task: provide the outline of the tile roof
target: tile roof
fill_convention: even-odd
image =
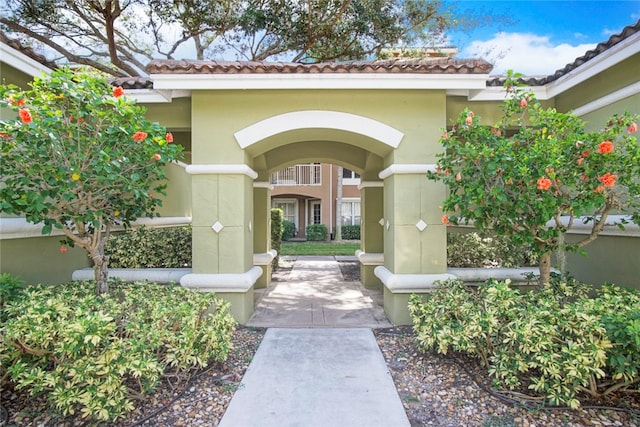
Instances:
[[[450,74],[486,74],[492,69],[492,65],[484,60],[478,59],[455,60],[446,59],[400,59],[369,61],[337,62],[317,63],[310,64],[277,62],[225,61],[157,60],[151,61],[147,66],[146,71],[150,74],[326,74],[369,73],[387,74],[393,73]]]
[[[57,69],[58,67],[54,62],[50,61],[43,55],[36,53],[32,48],[24,46],[19,40],[13,39],[8,38],[4,32],[0,31],[0,42],[1,42],[18,51],[30,58],[50,69]]]
[[[522,77],[521,82],[529,86],[542,86],[552,82],[567,74],[590,60],[603,53],[617,44],[637,33],[640,33],[640,19],[635,24],[626,27],[618,34],[612,35],[607,41],[600,43],[592,50],[587,51],[584,55],[577,58],[572,63],[568,64],[563,68],[557,70],[552,74],[547,76],[529,77]],[[487,86],[503,86],[506,78],[502,76],[490,78],[487,82]]]

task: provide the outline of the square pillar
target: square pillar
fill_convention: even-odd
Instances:
[[[254,264],[262,268],[263,273],[255,284],[255,288],[265,288],[269,286],[271,282],[272,270],[271,262],[263,263],[256,263],[256,259],[262,258],[262,255],[267,254],[271,248],[271,233],[270,229],[271,225],[270,211],[271,207],[271,197],[272,185],[268,182],[255,182],[253,185],[253,238]]]
[[[384,251],[384,185],[382,181],[365,181],[360,184],[362,222],[361,220],[361,248],[363,253],[372,256],[377,259]],[[382,282],[374,275],[374,270],[380,263],[363,262],[363,257],[360,257],[360,270],[361,282],[366,289],[382,290]]]
[[[445,198],[445,185],[427,180],[426,172],[431,165],[398,165],[394,168],[388,168],[386,173],[381,173],[384,177],[384,260],[386,268],[396,274],[438,274],[446,272],[446,227],[441,223],[442,213],[439,206]]]

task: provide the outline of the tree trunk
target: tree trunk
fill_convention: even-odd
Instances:
[[[342,241],[342,204],[343,182],[343,167],[339,166],[338,168],[337,185],[336,215],[336,230],[335,241]]]
[[[107,226],[107,232],[98,234],[98,242],[91,256],[94,263],[94,276],[96,283],[96,294],[100,295],[109,293],[108,278],[108,262],[109,258],[105,253],[105,249],[106,241],[109,235]]]
[[[539,282],[541,285],[549,283],[550,279],[551,263],[551,252],[549,251],[541,255],[539,261],[539,269],[540,273]]]

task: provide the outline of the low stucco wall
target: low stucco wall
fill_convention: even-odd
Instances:
[[[85,250],[77,248],[69,248],[66,254],[60,253],[60,244],[61,236],[48,236],[44,237],[38,237],[0,240],[0,272],[19,276],[28,284],[42,283],[47,284],[56,284],[70,281],[74,270],[89,267],[91,263]]]
[[[640,237],[605,236],[601,236],[583,248],[588,252],[586,256],[574,253],[567,254],[567,268],[569,273],[579,280],[589,284],[598,285],[605,283],[611,283],[640,290]],[[580,236],[570,236],[566,239],[570,242],[574,241]]]

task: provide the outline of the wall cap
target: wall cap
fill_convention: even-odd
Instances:
[[[257,266],[269,265],[277,255],[277,251],[274,249],[272,249],[265,253],[254,253],[253,258],[253,264]]]
[[[198,274],[188,274],[183,276],[180,280],[180,284],[185,287],[199,290],[205,292],[228,293],[242,293],[247,292],[251,289],[258,279],[263,273],[262,268],[255,266],[245,273],[233,273],[211,274],[204,273]]]
[[[257,173],[247,165],[243,164],[191,164],[186,167],[186,173],[193,175],[207,175],[230,174],[242,174],[254,179],[258,177]]]
[[[397,174],[425,174],[428,172],[436,172],[436,164],[393,164],[388,167],[380,172],[378,176],[380,179],[384,179],[390,176]]]
[[[363,265],[384,265],[384,253],[366,253],[359,249],[355,251],[355,255],[359,262]]]

